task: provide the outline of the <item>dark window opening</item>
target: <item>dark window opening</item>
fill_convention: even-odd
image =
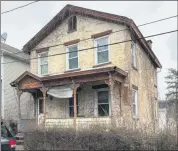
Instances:
[[[76,16],[72,16],[68,21],[68,30],[69,32],[72,31],[76,30],[77,26],[77,20]]]
[[[69,99],[69,115],[70,117],[74,117],[74,97],[70,98]],[[76,98],[77,112],[77,117],[78,115],[79,108],[78,101],[78,93],[76,97],[77,99]]]
[[[98,115],[101,116],[109,116],[109,95],[108,91],[101,91],[99,92],[98,93]]]
[[[43,99],[39,99],[39,114],[43,113]]]

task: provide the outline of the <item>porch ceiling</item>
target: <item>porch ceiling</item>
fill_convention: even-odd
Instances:
[[[71,84],[74,80],[75,83],[82,83],[94,81],[98,81],[105,80],[109,79],[109,73],[112,74],[114,74],[116,78],[116,80],[120,81],[124,80],[125,77],[127,77],[127,72],[126,72],[119,68],[115,66],[111,67],[96,68],[87,70],[80,71],[76,71],[60,74],[52,75],[48,75],[41,77],[31,73],[27,71],[25,72],[19,77],[14,81],[11,84],[12,87],[17,87],[20,89],[33,89],[40,88],[43,86],[47,87],[59,85]]]

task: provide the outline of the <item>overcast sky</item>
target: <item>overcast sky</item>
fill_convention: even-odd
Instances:
[[[177,15],[177,2],[175,1],[140,1],[135,2],[133,1],[124,2],[118,1],[102,1],[65,1],[41,1],[21,9],[5,14],[1,15],[1,33],[6,32],[8,33],[8,35],[6,43],[15,47],[22,50],[23,45],[28,41],[48,22],[67,4],[71,4],[83,7],[120,15],[128,17],[133,19],[137,25],[171,16]],[[164,78],[167,73],[167,68],[177,68],[177,33],[173,33],[165,35],[151,38],[153,42],[153,50],[156,55],[160,61],[163,67],[160,73],[158,73],[158,79],[159,95],[160,99],[164,99],[166,90],[166,86]],[[139,28],[143,34],[145,36],[159,33],[173,30],[177,29],[177,18],[172,19],[149,25],[145,26]],[[29,3],[31,1],[1,1],[1,12]]]

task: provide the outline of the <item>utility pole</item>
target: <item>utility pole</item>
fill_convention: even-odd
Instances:
[[[178,74],[177,76],[178,72],[178,63],[177,65],[177,71],[175,84],[176,88],[176,101],[175,99],[176,107],[176,137],[177,149],[178,147]],[[177,54],[177,60],[178,58],[178,52]]]
[[[0,120],[2,123],[2,112],[1,114],[2,110],[2,82],[1,69],[1,61],[2,51],[0,48],[0,80],[1,78],[0,83]],[[1,127],[0,129],[0,138],[1,136]],[[0,146],[0,151],[1,151],[1,144]]]

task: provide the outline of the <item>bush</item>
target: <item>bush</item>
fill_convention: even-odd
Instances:
[[[119,128],[114,130],[105,131],[105,130],[99,128],[76,132],[74,129],[59,129],[55,128],[49,130],[43,131],[41,130],[35,131],[29,134],[26,134],[24,140],[24,146],[26,150],[149,150],[159,150],[171,150],[176,149],[175,141],[175,137],[171,135],[165,133],[161,133],[153,135],[153,136],[136,131],[130,131],[123,128]]]

